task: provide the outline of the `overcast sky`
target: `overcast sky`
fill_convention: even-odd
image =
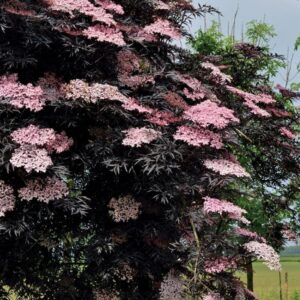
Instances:
[[[224,33],[227,33],[228,23],[232,26],[233,17],[237,8],[239,8],[236,23],[236,36],[240,37],[242,27],[246,25],[246,23],[252,20],[261,20],[265,19],[266,22],[271,24],[274,26],[278,36],[272,40],[272,50],[277,53],[286,55],[288,47],[293,48],[293,45],[296,38],[300,33],[300,0],[193,0],[194,4],[198,3],[211,5],[220,10],[223,16],[221,18],[222,29]],[[201,26],[203,26],[203,20],[198,20],[193,23],[192,31],[196,31]],[[295,64],[300,61],[300,50],[296,56],[296,60]],[[300,81],[300,75],[296,78]],[[277,79],[280,80],[279,76]]]

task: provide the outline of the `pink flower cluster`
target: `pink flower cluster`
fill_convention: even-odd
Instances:
[[[108,208],[110,209],[109,213],[112,217],[115,222],[126,222],[130,220],[136,220],[139,216],[141,212],[140,210],[141,204],[142,203],[137,202],[132,196],[128,195],[127,196],[116,198],[112,198],[108,204]]]
[[[211,293],[208,294],[203,297],[203,300],[221,300],[221,298],[219,294]]]
[[[125,40],[124,42],[123,34],[117,29],[113,27],[108,27],[101,25],[97,24],[89,27],[88,28],[83,30],[82,34],[90,39],[95,39],[99,42],[106,42],[114,44],[118,46],[122,46],[126,45]]]
[[[257,233],[244,228],[236,227],[235,229],[235,233],[238,235],[250,238],[258,241],[266,243],[265,242],[267,241],[262,237],[257,234]]]
[[[141,65],[147,65],[147,61],[139,58],[137,54],[136,55],[133,51],[126,49],[120,50],[117,56],[118,62],[118,79],[124,84],[132,88],[136,88],[140,86],[148,83],[152,84],[155,82],[153,75],[141,74],[136,74],[142,72]]]
[[[233,110],[223,107],[218,106],[217,104],[209,100],[207,100],[191,107],[184,112],[184,118],[185,118],[203,127],[213,126],[219,129],[222,129],[229,125],[232,122],[239,123],[239,119],[234,116]]]
[[[117,100],[121,102],[125,102],[129,99],[121,93],[120,93],[117,87],[107,84],[94,83],[90,85],[86,82],[82,80],[76,79],[69,82],[69,83],[62,86],[62,91],[67,99],[81,99],[89,103],[95,103],[99,100]]]
[[[155,124],[161,126],[168,126],[169,124],[178,122],[182,119],[173,114],[172,112],[164,111],[153,110],[153,111],[150,116],[149,114],[146,118],[147,121],[153,124]]]
[[[9,104],[18,108],[26,108],[32,111],[36,112],[41,110],[45,104],[45,100],[43,96],[43,90],[38,86],[36,87],[31,84],[24,85],[18,82],[16,75],[12,75],[8,76],[4,76],[0,77],[0,98],[3,98],[8,101]]]
[[[13,188],[5,183],[4,181],[0,180],[0,217],[4,216],[7,211],[10,211],[14,209],[15,203],[15,199],[14,192]]]
[[[189,106],[184,100],[181,96],[174,92],[168,91],[168,92],[162,95],[163,99],[171,106],[177,108],[181,108],[179,109],[185,110],[189,108]]]
[[[22,128],[16,130],[12,132],[10,136],[15,143],[22,145],[22,144],[26,144],[42,146],[48,143],[52,140],[55,139],[55,132],[53,129],[49,128],[41,128],[37,126],[33,125],[29,125],[29,126]]]
[[[28,181],[25,187],[19,189],[18,193],[21,200],[31,201],[31,200],[35,199],[42,202],[49,203],[49,201],[61,199],[67,196],[69,192],[67,185],[62,181],[55,177],[48,177],[46,178],[39,178]]]
[[[107,291],[103,290],[98,290],[94,292],[94,294],[95,300],[120,300],[120,298],[116,295],[113,294]]]
[[[294,139],[298,137],[297,135],[292,132],[286,127],[281,127],[279,130],[281,134],[282,135],[288,137],[290,139]]]
[[[170,21],[160,18],[158,18],[155,22],[149,25],[144,28],[144,31],[149,34],[155,34],[153,33],[159,34],[163,36],[167,36],[174,39],[179,39],[181,38],[181,34],[179,30],[172,25]]]
[[[123,7],[122,6],[117,4],[110,0],[95,0],[95,3],[99,5],[104,9],[115,13],[118,14],[123,15],[124,13]]]
[[[65,133],[57,134],[53,129],[49,128],[41,128],[37,126],[33,125],[28,126],[23,128],[18,129],[11,133],[11,137],[14,142],[21,145],[29,145],[42,146],[46,147],[49,152],[57,151],[57,153],[61,153],[68,150],[73,144],[73,139],[67,137]]]
[[[141,147],[142,144],[148,144],[160,137],[162,136],[161,132],[156,131],[156,130],[144,127],[140,128],[131,128],[127,130],[123,131],[126,135],[122,143],[124,145],[132,147]]]
[[[127,101],[122,104],[122,107],[125,109],[129,111],[135,111],[135,110],[141,113],[146,113],[150,114],[154,111],[153,109],[149,107],[143,106],[140,104],[139,103],[136,99],[132,98],[128,98]]]
[[[220,257],[214,260],[208,261],[206,261],[204,267],[206,272],[209,273],[214,273],[214,274],[223,272],[229,269],[233,269],[237,267],[236,263],[234,260],[227,257]]]
[[[202,63],[201,66],[205,69],[207,69],[211,71],[211,77],[215,82],[223,85],[229,82],[231,82],[232,79],[231,76],[227,75],[222,72],[221,71],[218,67],[208,62],[204,62],[206,63]]]
[[[67,137],[65,133],[63,132],[59,134],[50,128],[41,128],[37,126],[33,125],[28,126],[23,128],[18,129],[11,133],[11,137],[14,142],[21,146],[15,150],[10,160],[13,166],[18,167],[24,167],[27,172],[34,170],[38,172],[45,172],[48,167],[52,165],[52,161],[48,154],[54,151],[58,153],[61,153],[68,150],[73,144],[73,139]]]
[[[50,73],[45,73],[43,77],[39,78],[37,84],[42,88],[45,100],[47,101],[54,102],[58,101],[61,96],[60,90],[61,84],[61,82],[54,74]]]
[[[4,9],[5,11],[10,13],[27,17],[33,16],[37,13],[35,11],[28,9],[28,8],[27,4],[21,2],[16,0],[12,1],[8,1],[8,3],[4,4],[1,5],[1,9]]]
[[[211,160],[205,160],[204,163],[205,167],[218,173],[223,176],[228,175],[232,175],[238,177],[250,177],[250,174],[245,171],[240,165],[239,163],[230,161],[225,159],[215,159]]]
[[[154,8],[157,10],[170,10],[171,8],[172,7],[168,4],[160,0],[155,0],[154,2],[153,0]]]
[[[176,300],[183,300],[184,298],[182,297],[183,285],[182,281],[176,276],[170,272],[164,279],[162,283],[161,282],[160,293],[160,300],[171,300],[169,299]]]
[[[113,20],[113,16],[105,11],[106,10],[101,7],[97,7],[94,5],[88,0],[48,0],[47,2],[50,7],[53,11],[60,11],[68,13],[72,18],[74,16],[74,12],[78,12],[84,14],[84,15],[92,17],[93,21],[98,21],[106,24],[109,25],[115,24],[115,21]]]
[[[34,171],[39,172],[46,172],[47,168],[52,165],[54,164],[48,154],[47,150],[42,148],[37,148],[36,146],[28,145],[22,145],[22,146],[18,148],[14,151],[10,160],[10,163],[15,167],[19,168],[24,167],[27,173],[29,173],[34,170]]]
[[[181,74],[177,77],[179,77],[179,81],[180,81],[185,84],[189,87],[189,89],[185,88],[183,91],[184,95],[188,98],[192,100],[197,100],[202,99],[204,98],[206,93],[206,89],[202,86],[201,82],[195,78],[193,78],[188,75],[183,75]]]
[[[281,270],[280,257],[271,246],[267,245],[266,243],[262,243],[255,241],[251,241],[245,244],[244,243],[244,247],[249,253],[253,254],[259,259],[263,260],[268,267],[272,270],[280,271]]]
[[[240,221],[243,223],[247,224],[251,223],[242,215],[248,212],[245,210],[227,201],[214,198],[206,197],[202,199],[204,199],[203,208],[204,213],[208,214],[211,213],[217,213],[221,215],[224,213],[228,215],[229,218]]]
[[[220,135],[211,131],[207,129],[197,127],[181,126],[179,127],[178,127],[174,137],[175,140],[180,140],[194,146],[202,146],[207,145],[212,147],[213,148],[219,149],[223,147],[222,139]]]
[[[237,88],[230,86],[225,87],[231,92],[236,95],[244,99],[245,103],[245,107],[246,106],[251,109],[251,113],[264,117],[269,117],[270,115],[267,111],[259,107],[257,104],[261,103],[266,104],[271,104],[276,102],[270,95],[262,94],[255,95],[247,92],[245,92]]]

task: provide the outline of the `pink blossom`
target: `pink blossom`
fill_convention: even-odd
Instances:
[[[75,79],[70,81],[70,83],[64,85],[61,90],[67,99],[81,99],[89,103],[95,103],[99,100],[117,100],[125,104],[128,100],[128,98],[118,91],[118,87],[107,84],[94,83],[90,85],[84,81],[79,79]]]
[[[203,127],[207,127],[211,125],[217,128],[222,129],[229,125],[232,122],[239,123],[239,119],[235,117],[232,110],[225,107],[220,107],[215,103],[209,100],[207,100],[191,107],[184,112],[184,117],[189,120]]]
[[[207,69],[211,71],[211,76],[214,81],[220,84],[227,84],[225,83],[231,82],[232,79],[231,76],[227,75],[222,72],[221,71],[218,67],[210,63],[206,62],[204,63],[202,63],[201,66],[205,69]]]
[[[112,198],[108,204],[108,208],[110,209],[109,213],[112,217],[115,222],[126,222],[130,220],[137,220],[141,212],[140,207],[141,209],[141,203],[137,202],[132,196],[128,195],[127,196],[116,198]]]
[[[41,87],[43,91],[43,95],[46,101],[54,102],[58,101],[61,97],[60,88],[62,83],[61,82],[54,74],[50,73],[45,73],[43,77],[39,78],[37,84]]]
[[[74,143],[73,139],[68,137],[65,132],[61,132],[60,134],[55,133],[54,139],[52,139],[46,144],[46,148],[49,152],[53,152],[54,151],[57,153],[61,153],[69,150]]]
[[[41,128],[37,126],[33,125],[29,125],[29,126],[22,128],[16,130],[12,132],[11,137],[14,142],[21,145],[27,144],[34,145],[42,146],[48,143],[52,140],[55,139],[55,132],[53,129],[49,128]]]
[[[183,289],[183,284],[181,280],[171,272],[164,278],[164,279],[162,283],[161,282],[160,293],[160,300],[181,300],[185,299],[181,296]]]
[[[276,102],[270,95],[262,94],[255,95],[247,92],[245,92],[237,88],[230,86],[225,87],[231,92],[236,95],[244,99],[245,102],[244,105],[251,109],[252,113],[258,115],[265,117],[269,117],[270,115],[267,111],[259,107],[257,104],[261,103],[266,104],[271,104]]]
[[[168,92],[162,95],[163,99],[171,106],[177,108],[181,108],[179,109],[185,110],[189,108],[189,106],[184,100],[181,96],[174,92],[168,91]]]
[[[145,128],[147,127],[144,127],[140,128],[131,128],[127,130],[123,131],[126,135],[122,143],[124,145],[132,147],[141,147],[142,144],[148,144],[160,137],[162,136],[161,132],[159,132],[153,129]]]
[[[205,295],[203,299],[204,300],[221,300],[221,298],[219,294],[211,293],[206,295]]]
[[[147,60],[139,58],[137,54],[132,51],[127,49],[122,49],[124,50],[119,51],[117,56],[118,62],[118,77],[119,81],[128,86],[132,88],[136,88],[143,85],[147,84],[151,84],[155,83],[154,77],[152,75],[142,74],[136,74],[138,73],[142,73],[142,66],[144,69],[147,64]]]
[[[36,12],[32,10],[28,9],[28,5],[19,1],[15,0],[16,1],[8,1],[8,3],[6,4],[1,5],[1,9],[3,9],[7,12],[13,14],[21,16],[30,17],[36,15]]]
[[[248,212],[245,210],[227,201],[214,198],[206,197],[202,199],[204,199],[203,209],[204,213],[217,213],[221,215],[224,213],[228,215],[229,218],[240,221],[243,223],[247,224],[251,223],[242,215]]]
[[[119,46],[123,46],[126,45],[125,40],[124,42],[123,34],[118,30],[112,27],[107,27],[102,25],[96,24],[98,25],[91,26],[86,29],[82,30],[82,34],[90,39],[95,39],[100,42],[106,42],[114,44]]]
[[[14,208],[15,204],[15,200],[14,191],[12,187],[8,185],[2,180],[0,180],[0,217],[3,217],[7,211],[12,211]]]
[[[270,268],[268,269],[279,271],[281,270],[280,259],[279,255],[277,254],[273,248],[265,243],[261,243],[256,241],[251,241],[245,244],[244,243],[244,247],[249,253],[253,254],[259,259],[263,260],[265,264]]]
[[[157,10],[170,10],[171,8],[171,6],[164,2],[160,0],[155,0],[153,1],[154,7]]]
[[[40,172],[44,172],[45,173],[48,167],[52,165],[53,165],[52,161],[48,154],[48,152],[44,149],[40,149],[35,146],[29,145],[23,145],[19,148],[15,149],[10,160],[11,164],[15,167],[19,168],[23,166],[28,174],[32,171]]]
[[[94,292],[94,294],[95,300],[120,300],[120,298],[116,295],[113,294],[107,291],[103,290],[98,290]]]
[[[67,137],[65,133],[57,134],[53,129],[49,128],[41,128],[37,126],[33,125],[29,125],[29,126],[22,128],[16,130],[12,132],[11,136],[12,140],[18,144],[23,145],[29,144],[27,145],[45,146],[49,152],[55,151],[59,153],[66,151],[73,145],[73,139]]]
[[[55,177],[49,177],[45,178],[39,178],[31,180],[27,182],[25,187],[18,190],[19,196],[22,200],[30,201],[34,199],[43,202],[48,203],[49,201],[61,199],[67,196],[69,193],[67,185],[62,181]]]
[[[129,111],[133,111],[135,110],[139,112],[140,113],[146,113],[151,114],[153,111],[153,109],[149,107],[143,106],[140,104],[139,103],[136,99],[132,98],[128,98],[128,100],[122,104],[122,107],[127,110]]]
[[[101,6],[103,9],[114,12],[114,13],[122,15],[124,14],[124,11],[122,6],[114,3],[113,1],[107,0],[95,0],[95,3]]]
[[[8,101],[8,103],[18,108],[27,108],[31,110],[36,112],[41,110],[45,104],[45,100],[43,96],[43,90],[38,86],[36,87],[31,84],[24,85],[18,82],[17,83],[17,78],[16,74],[11,76],[4,76],[0,77],[0,98],[3,98]]]
[[[237,267],[236,263],[234,260],[227,257],[220,257],[214,260],[208,261],[206,261],[204,267],[206,272],[209,273],[214,273],[214,274],[223,272],[229,269],[233,269]]]
[[[282,135],[288,137],[290,139],[294,139],[298,137],[298,136],[290,131],[289,128],[285,127],[281,127],[279,130],[281,134]]]
[[[220,135],[211,131],[207,129],[194,127],[185,126],[181,126],[179,127],[178,127],[176,132],[174,136],[174,139],[184,141],[190,145],[197,146],[209,145],[210,146],[214,148],[219,149],[223,147],[222,139]]]
[[[233,175],[239,177],[250,177],[250,174],[245,171],[238,163],[223,159],[214,159],[212,160],[206,160],[205,159],[204,164],[207,168],[212,170],[218,173],[223,176],[226,175]]]
[[[158,18],[155,22],[145,27],[144,30],[147,33],[152,34],[154,33],[169,37],[175,39],[179,39],[181,38],[181,34],[179,30],[172,25],[170,21],[160,18]]]
[[[263,237],[259,236],[256,232],[253,232],[247,229],[238,227],[236,228],[235,229],[235,233],[238,235],[250,238],[255,240],[260,241],[265,243],[266,241]]]
[[[98,21],[104,23],[108,25],[112,25],[116,23],[113,19],[113,16],[105,11],[106,10],[101,7],[97,7],[94,5],[88,0],[48,0],[48,4],[53,11],[60,11],[68,13],[72,18],[74,16],[74,12],[78,12],[84,14],[84,15],[92,17],[93,21]]]
[[[154,110],[151,114],[146,117],[146,120],[151,123],[154,124],[161,126],[167,126],[172,123],[179,122],[181,119],[173,114],[172,112]]]
[[[180,74],[177,76],[179,81],[185,84],[189,87],[189,89],[185,88],[183,91],[184,95],[188,98],[192,100],[197,100],[202,99],[205,97],[206,89],[203,87],[201,82],[197,79],[189,76],[190,75],[184,75]]]

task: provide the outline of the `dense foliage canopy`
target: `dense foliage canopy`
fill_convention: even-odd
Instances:
[[[283,97],[276,96],[269,87],[256,86],[245,92],[234,76],[225,74],[218,58],[212,55],[194,55],[174,45],[173,40],[186,36],[185,25],[194,17],[214,10],[206,5],[195,9],[188,0],[120,0],[113,2],[109,0],[0,0],[0,145],[1,149],[0,190],[0,283],[17,291],[20,297],[38,299],[219,299],[252,299],[256,297],[234,276],[235,270],[242,270],[250,258],[262,258],[271,269],[280,269],[279,257],[265,238],[246,228],[249,224],[245,209],[235,204],[236,195],[243,193],[244,186],[263,182],[268,189],[293,185],[299,179],[299,144],[292,125],[298,122],[298,114],[284,105],[292,95],[282,88]],[[271,213],[279,205],[273,196],[264,201],[265,209]],[[248,45],[240,45],[240,55],[259,55]]]

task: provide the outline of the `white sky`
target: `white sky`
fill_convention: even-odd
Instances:
[[[194,4],[200,3],[203,4],[208,4],[220,10],[223,16],[221,17],[222,31],[226,34],[229,22],[231,27],[236,9],[239,8],[239,10],[236,21],[236,36],[240,38],[241,31],[243,27],[248,22],[252,20],[261,20],[265,19],[266,22],[273,25],[278,36],[272,40],[272,50],[280,54],[286,55],[288,47],[292,50],[296,38],[300,33],[300,0],[193,0]],[[193,24],[191,29],[193,32],[203,25],[203,20],[198,19]],[[295,64],[300,62],[300,49],[295,57],[296,57]],[[276,81],[283,81],[279,76]],[[207,22],[209,26],[211,18]],[[300,75],[296,78],[300,81]],[[218,20],[215,16],[213,19]]]

